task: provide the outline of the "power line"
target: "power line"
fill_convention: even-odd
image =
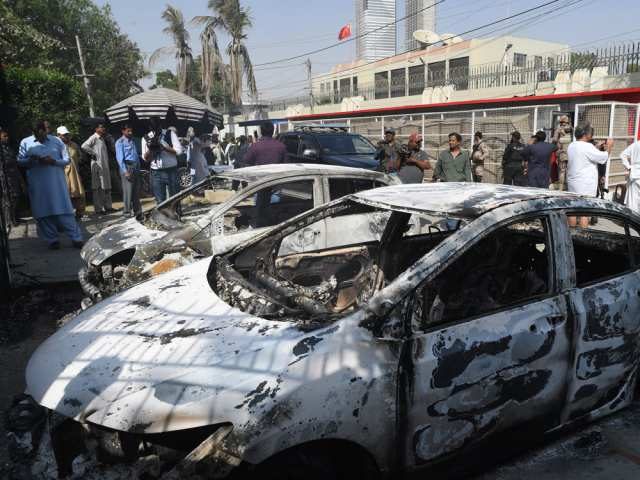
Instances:
[[[255,65],[256,67],[269,65],[286,62],[297,59],[307,57],[311,55],[337,47],[356,40],[388,27],[396,24],[429,9],[433,8],[439,4],[443,3],[447,0],[438,0],[438,1],[413,13],[369,31],[343,41],[338,42],[315,50],[298,55],[278,60],[270,61]]]

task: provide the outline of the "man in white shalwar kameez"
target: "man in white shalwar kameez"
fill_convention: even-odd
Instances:
[[[50,249],[60,249],[59,231],[63,231],[71,238],[74,247],[81,248],[83,244],[81,231],[74,216],[74,209],[71,202],[64,169],[70,162],[66,147],[61,140],[47,133],[48,129],[45,122],[40,121],[33,127],[33,135],[21,141],[17,160],[19,165],[27,170],[28,189],[32,213],[37,223],[39,236],[48,243]]]
[[[567,186],[568,191],[587,196],[595,197],[597,195],[598,181],[598,165],[604,164],[608,161],[609,155],[613,146],[613,139],[608,139],[604,144],[606,147],[604,151],[599,150],[592,142],[593,136],[593,128],[589,126],[575,128],[575,132],[576,140],[570,144],[567,150],[568,159],[567,174]],[[580,226],[584,228],[588,227],[589,223],[589,217],[579,217]],[[578,218],[574,217],[569,217],[569,226],[576,226]]]
[[[640,214],[640,141],[636,141],[625,149],[621,154],[622,162],[626,170],[627,182],[627,187],[625,200],[625,204],[631,209]]]

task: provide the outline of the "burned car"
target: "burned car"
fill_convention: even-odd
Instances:
[[[91,238],[82,249],[81,256],[86,264],[79,272],[79,281],[88,298],[82,303],[85,307],[141,281],[226,249],[274,225],[343,195],[399,182],[390,176],[360,169],[318,165],[297,164],[293,165],[268,165],[234,170],[211,176],[198,184],[170,198],[145,214],[142,222],[132,218],[111,226]]]
[[[47,422],[37,437],[37,474],[53,462],[60,475],[90,474],[108,459],[127,477],[153,464],[155,478],[244,478],[267,472],[265,478],[388,478],[434,465],[517,428],[544,434],[612,413],[630,404],[637,380],[640,349],[640,217],[618,204],[568,193],[497,185],[444,183],[393,186],[357,193],[302,214],[224,253],[170,272],[116,295],[84,312],[43,343],[28,362],[27,394],[44,409]],[[598,221],[588,228],[568,228],[568,218],[588,216]]]

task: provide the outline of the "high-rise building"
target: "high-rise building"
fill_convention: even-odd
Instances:
[[[355,0],[356,12],[356,36],[371,32],[365,36],[356,38],[356,55],[359,60],[372,61],[392,56],[396,54],[396,27],[395,23],[396,17],[396,0]]]
[[[436,5],[429,7],[434,4],[436,0],[405,0],[405,13],[408,17],[406,21],[405,38],[405,46],[406,50],[413,50],[419,48],[419,43],[413,37],[413,33],[417,30],[422,30],[435,31],[436,19]]]

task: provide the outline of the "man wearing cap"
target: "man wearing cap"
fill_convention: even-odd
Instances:
[[[116,158],[120,174],[123,194],[123,216],[128,217],[132,215],[132,211],[136,218],[141,219],[142,211],[140,200],[140,161],[138,151],[133,140],[133,130],[130,124],[124,124],[121,130],[122,136],[115,142]]]
[[[94,209],[96,214],[109,213],[116,211],[112,208],[111,189],[111,180],[109,162],[109,150],[107,132],[106,127],[104,123],[98,123],[95,128],[95,133],[88,138],[82,145],[82,151],[91,157],[91,177],[93,196]]]
[[[376,154],[376,158],[379,162],[378,170],[383,172],[392,174],[397,173],[397,167],[399,160],[399,156],[400,148],[395,139],[395,130],[391,128],[386,128],[384,134],[384,139],[378,142],[377,146],[378,150]]]
[[[75,216],[78,221],[84,215],[86,203],[85,202],[85,191],[79,171],[79,167],[81,159],[81,151],[79,146],[71,140],[70,133],[65,126],[59,126],[56,131],[58,137],[65,145],[69,158],[70,162],[65,168],[65,174],[71,200],[73,206],[75,210]]]
[[[422,183],[424,176],[424,170],[432,169],[427,154],[421,148],[422,137],[418,133],[414,132],[409,137],[408,144],[409,156],[402,161],[399,167],[398,176],[403,183]]]

